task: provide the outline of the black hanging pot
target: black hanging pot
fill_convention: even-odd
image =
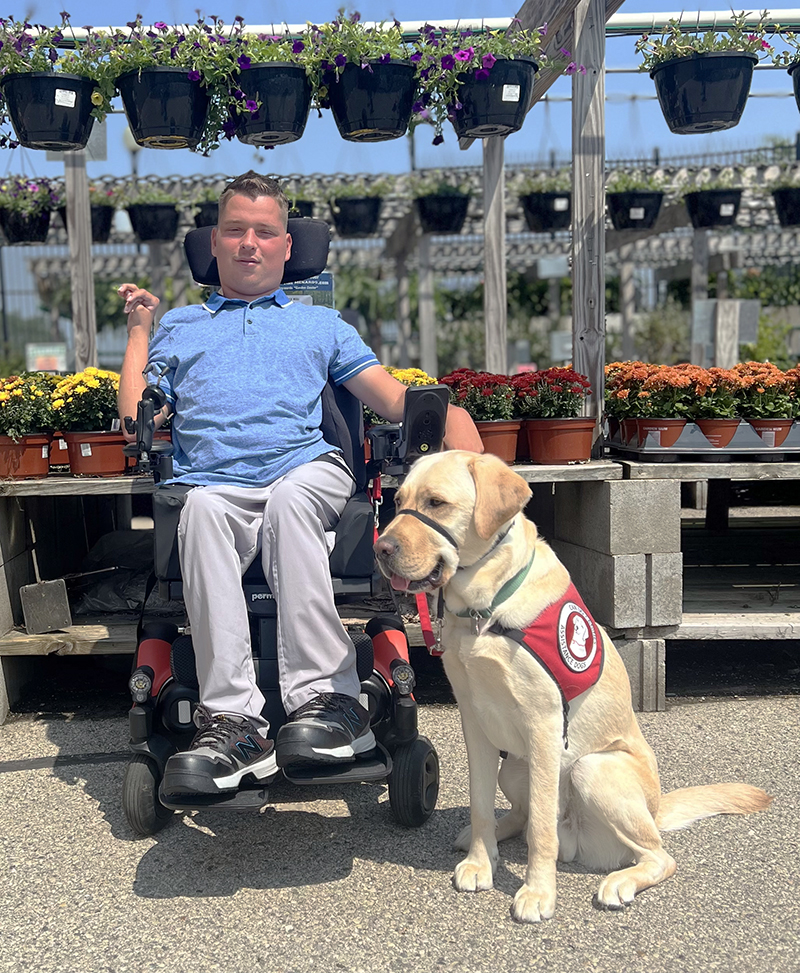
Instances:
[[[798,62],[789,67],[788,73],[792,79],[795,99],[798,109],[800,109],[800,72],[796,71],[799,66],[800,68],[800,62]]]
[[[531,58],[521,57],[512,59],[498,58],[490,69],[488,77],[477,77],[475,72],[460,74],[459,79],[462,83],[458,90],[458,97],[462,107],[451,118],[454,129],[459,138],[483,138],[507,135],[521,128],[528,110],[538,64]]]
[[[14,130],[21,145],[28,148],[56,151],[76,150],[86,147],[93,125],[91,96],[97,85],[93,80],[83,76],[64,73],[33,72],[7,74],[0,82],[0,86]]]
[[[371,61],[367,69],[353,63],[346,64],[338,79],[333,72],[325,72],[324,79],[328,89],[328,102],[340,134],[344,140],[359,142],[375,142],[396,139],[407,133],[417,88],[415,67],[407,61],[393,60],[385,63]]]
[[[543,232],[569,229],[571,224],[571,192],[544,192],[533,193],[520,197],[526,222],[531,232]]]
[[[734,225],[741,201],[742,189],[713,189],[687,193],[684,198],[686,207],[693,226],[695,229]]]
[[[800,225],[800,187],[782,187],[771,190],[779,222],[782,227],[791,227]]]
[[[99,205],[90,205],[91,234],[92,242],[96,244],[108,243],[113,223],[115,208],[111,206]],[[65,230],[67,230],[67,206],[60,206],[58,212]]]
[[[424,233],[454,234],[461,232],[466,218],[469,202],[469,195],[463,194],[434,194],[420,197],[415,200],[421,226]]]
[[[152,241],[170,241],[174,239],[177,233],[180,212],[173,204],[163,203],[152,203],[150,204],[131,204],[127,208],[133,229],[138,239],[143,242]]]
[[[341,237],[357,237],[369,235],[374,233],[378,230],[380,212],[382,201],[382,197],[350,197],[334,199],[331,205],[331,209],[334,226]]]
[[[663,192],[654,191],[636,190],[607,194],[606,198],[609,214],[615,230],[638,229],[648,229],[653,227],[659,214],[663,199]]]
[[[216,226],[218,221],[218,202],[212,201],[208,201],[198,204],[198,211],[194,216],[195,227],[199,228],[205,226]]]
[[[28,243],[44,243],[47,237],[51,218],[51,210],[46,210],[34,215],[25,214],[12,210],[0,208],[0,226],[6,239],[9,244]]]
[[[186,70],[162,66],[133,71],[120,76],[116,82],[133,136],[137,144],[150,148],[171,149],[196,147],[202,136],[210,101],[207,91],[199,82],[190,80]]]
[[[290,202],[289,216],[295,218],[313,218],[314,210],[314,203],[310,201],[298,199]]]
[[[650,73],[655,83],[657,95],[664,117],[671,131],[677,134],[690,134],[714,132],[731,128],[739,123],[749,94],[754,67],[758,59],[755,53],[720,51],[694,54],[670,60],[656,66]]]
[[[261,102],[257,113],[245,112],[237,116],[236,133],[239,140],[249,145],[268,146],[288,143],[298,140],[303,134],[308,117],[311,103],[311,86],[303,66],[286,62],[269,62],[253,65],[238,76],[238,84],[247,99]]]

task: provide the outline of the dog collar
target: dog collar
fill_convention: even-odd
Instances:
[[[396,516],[407,515],[414,517],[419,520],[424,524],[440,533],[455,549],[458,553],[458,545],[450,533],[439,523],[415,510],[409,508],[405,508],[396,512]]]
[[[489,619],[500,605],[511,597],[522,585],[533,563],[535,556],[535,548],[530,559],[526,565],[501,587],[489,607],[484,609],[477,609],[473,608],[453,613],[458,617],[472,617],[475,634],[479,634],[479,619]]]

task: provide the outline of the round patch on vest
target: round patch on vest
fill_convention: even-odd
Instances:
[[[598,650],[594,627],[590,617],[583,608],[571,601],[567,601],[562,605],[558,622],[558,642],[560,655],[565,665],[573,672],[584,672],[591,664]]]

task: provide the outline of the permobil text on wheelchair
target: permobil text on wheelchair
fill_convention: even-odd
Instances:
[[[206,808],[259,809],[269,804],[269,788],[275,781],[244,777],[238,789],[216,793],[166,792],[163,770],[170,755],[188,746],[194,733],[193,712],[199,698],[190,619],[183,625],[147,618],[143,608],[130,682],[132,705],[129,715],[131,759],[126,768],[122,796],[124,813],[132,830],[141,837],[156,834],[177,812]],[[421,827],[434,811],[439,789],[439,762],[433,744],[418,732],[415,680],[402,621],[397,613],[372,617],[361,630],[347,631],[356,649],[362,704],[368,709],[377,747],[349,763],[288,765],[275,775],[296,785],[357,783],[387,781],[390,807],[398,824]],[[400,480],[415,458],[441,448],[449,393],[444,386],[409,387],[402,424],[374,426],[368,433],[370,459],[365,459],[362,406],[346,389],[329,384],[323,394],[323,430],[326,441],[340,448],[358,484],[336,527],[330,566],[337,602],[372,594],[377,578],[372,547],[376,529],[382,472]],[[154,575],[163,596],[180,600],[182,588],[176,529],[189,486],[170,482],[172,445],[154,437],[155,417],[166,401],[157,385],[143,391],[135,422],[128,429],[136,438],[125,451],[137,457],[139,471],[152,473],[158,485],[153,497],[154,539]],[[276,605],[258,558],[243,577],[257,682],[266,700],[264,714],[275,734],[286,719],[279,690]],[[288,222],[294,246],[284,274],[284,282],[304,280],[323,271],[327,258],[330,232],[326,222],[294,218]],[[203,284],[218,284],[215,260],[210,256],[210,227],[188,233],[185,246],[194,279]]]

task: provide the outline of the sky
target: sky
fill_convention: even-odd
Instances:
[[[791,78],[782,71],[756,71],[751,93],[777,93],[779,97],[750,98],[740,125],[728,131],[707,135],[671,135],[655,100],[653,83],[647,74],[607,74],[606,158],[649,158],[657,147],[663,157],[755,147],[771,136],[793,140],[800,129],[800,116],[792,94]],[[235,140],[205,158],[187,150],[141,149],[136,158],[139,176],[235,175],[252,167],[276,175],[328,173],[402,173],[410,169],[412,153],[408,138],[371,145],[358,145],[342,140],[328,111],[320,118],[312,111],[303,137],[295,143],[260,152]],[[397,18],[403,22],[512,17],[523,1],[509,7],[505,0],[368,0],[348,6],[368,22]],[[570,102],[537,103],[520,131],[506,138],[505,155],[507,163],[534,163],[551,157],[569,158],[571,142]],[[280,0],[221,0],[212,7],[199,7],[204,14],[218,16],[228,24],[239,14],[247,24],[321,22],[334,18],[341,4],[335,0],[308,0],[304,4]],[[480,142],[465,151],[459,150],[454,132],[447,126],[444,146],[432,147],[433,130],[421,125],[414,134],[414,156],[417,168],[482,164]],[[74,25],[109,26],[108,7],[93,0],[32,0],[25,12],[31,21],[56,25],[65,4]],[[124,2],[113,5],[115,27],[141,13],[146,24],[161,19],[170,23],[194,22],[199,0],[134,0],[129,8]],[[90,179],[106,175],[125,176],[132,172],[132,159],[123,139],[126,123],[122,113],[107,118],[107,161],[87,163]],[[64,174],[61,162],[47,162],[42,151],[0,149],[0,175],[15,173],[54,177]],[[638,68],[639,58],[634,49],[635,37],[608,38],[606,64],[613,68]],[[624,13],[663,11],[671,5],[654,6],[644,0],[628,0],[620,10]],[[569,98],[571,83],[565,76],[549,90],[554,99]],[[705,2],[697,9],[729,11],[727,4]]]

